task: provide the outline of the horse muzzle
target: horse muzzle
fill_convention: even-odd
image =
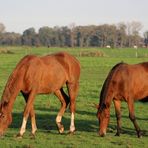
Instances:
[[[99,130],[99,136],[104,137],[106,136],[106,132],[100,132]]]
[[[2,132],[0,132],[0,138],[3,138],[4,137],[4,133]]]

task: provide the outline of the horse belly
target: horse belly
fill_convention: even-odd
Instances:
[[[46,93],[44,94],[49,93],[53,93],[57,90],[61,89],[66,82],[66,77],[65,76],[63,77],[57,76],[55,75],[54,77],[50,77],[47,79],[46,79],[40,83],[38,91],[38,93]]]
[[[52,93],[52,89],[47,86],[48,87],[40,87],[37,92],[39,94],[47,94]]]
[[[148,96],[148,86],[144,87],[143,87],[139,89],[138,88],[136,92],[135,90],[135,98],[134,96],[135,100],[138,100],[144,98]]]

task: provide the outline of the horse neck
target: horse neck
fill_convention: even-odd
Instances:
[[[118,70],[119,68],[123,63],[119,63],[117,64],[112,68],[107,77],[103,85],[103,87],[101,91],[100,98],[100,105],[104,106],[105,105],[106,107],[110,107],[112,100],[114,96],[114,91],[113,89],[114,87],[111,82],[112,81],[114,76]]]
[[[108,86],[110,84],[106,81],[108,80],[106,79],[103,85],[100,95],[100,104],[99,102],[100,106],[102,106],[104,109],[104,106],[110,106],[111,105],[112,97],[112,92]]]
[[[14,102],[20,90],[19,87],[18,81],[16,78],[16,81],[11,81],[11,79],[10,77],[7,83],[3,92],[3,93],[1,101],[2,103],[6,103],[7,105],[8,110],[11,112],[13,107]]]
[[[105,98],[104,103],[109,109],[111,105],[111,103],[112,101],[114,96],[113,95],[113,91],[109,90],[106,96],[106,100]]]
[[[17,96],[19,92],[17,91],[14,92],[10,94],[9,95],[9,100],[3,98],[8,95],[7,92],[4,92],[2,99],[2,102],[7,104],[7,108],[9,112],[12,112],[13,106]]]

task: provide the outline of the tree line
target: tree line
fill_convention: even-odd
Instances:
[[[148,31],[144,32],[143,36],[141,36],[140,32],[142,28],[142,24],[139,22],[131,22],[126,24],[124,23],[120,23],[113,25],[108,24],[98,25],[80,26],[76,26],[72,24],[68,26],[57,27],[59,26],[51,27],[46,26],[39,28],[38,32],[35,31],[35,28],[32,27],[27,29],[21,34],[13,32],[7,32],[5,31],[5,27],[1,22],[0,25],[0,45],[18,45],[39,46],[43,46],[54,47],[52,46],[61,47],[94,47],[103,47],[110,46],[113,48],[132,47],[135,45],[139,47],[139,46],[143,46],[148,47]]]

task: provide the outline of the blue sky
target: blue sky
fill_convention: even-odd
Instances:
[[[7,31],[13,32],[11,31],[22,33],[26,29],[33,27],[37,30],[43,26],[47,26],[51,27],[56,26],[68,26],[72,23],[75,23],[75,25],[98,25],[106,23],[111,24],[115,24],[119,22],[125,22],[125,23],[133,21],[140,21],[143,25],[143,31],[148,30],[148,0],[0,0],[0,23],[4,24],[6,28],[6,32]]]

